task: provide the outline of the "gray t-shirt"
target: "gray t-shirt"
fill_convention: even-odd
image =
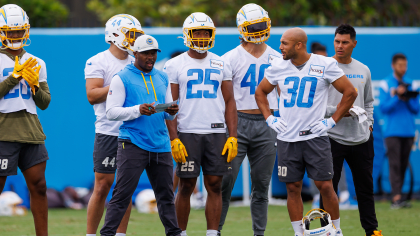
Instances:
[[[367,112],[368,116],[367,120],[359,124],[357,117],[345,117],[338,122],[336,126],[328,131],[329,137],[341,144],[351,146],[360,144],[366,142],[370,136],[369,126],[373,125],[373,100],[374,102],[372,87],[370,70],[366,65],[352,58],[351,64],[344,64],[338,63],[339,68],[343,70],[349,80],[358,91],[358,95],[353,105],[361,107]],[[331,85],[329,89],[326,117],[331,117],[337,109],[337,105],[341,100],[342,94],[339,92]]]

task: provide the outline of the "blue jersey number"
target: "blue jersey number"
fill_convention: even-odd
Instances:
[[[251,64],[249,68],[241,82],[241,87],[250,87],[250,94],[253,95],[255,94],[256,87],[257,87],[264,77],[265,69],[269,67],[271,65],[267,64],[264,64],[260,65],[259,72],[258,81],[256,81],[256,64]],[[250,78],[248,82],[248,80],[249,76]]]
[[[203,84],[203,77],[204,73],[202,69],[191,69],[187,71],[187,76],[192,76],[197,73],[197,79],[195,80],[189,80],[187,83],[187,93],[186,98],[188,99],[201,98],[206,98],[213,99],[217,98],[217,91],[219,87],[219,81],[215,80],[211,80],[211,75],[212,73],[216,74],[220,74],[220,70],[214,69],[206,69],[205,71],[204,84],[209,85],[213,85],[213,91],[205,90],[199,90],[198,89],[196,93],[191,92],[193,91],[193,85]]]
[[[284,103],[284,107],[289,108],[287,107],[292,107],[294,106],[296,102],[296,97],[297,99],[297,107],[304,108],[309,108],[313,105],[313,101],[315,94],[317,83],[317,79],[314,77],[304,77],[301,79],[298,77],[289,77],[285,79],[284,85],[288,85],[293,82],[293,87],[288,89],[287,92],[292,95],[290,101],[285,100]],[[305,103],[303,100],[305,89],[307,82],[311,82],[310,89],[308,99],[309,100]]]
[[[20,91],[23,91],[23,85],[22,83],[18,83],[20,84],[20,87],[12,92],[13,91],[9,91],[4,97],[4,99],[8,99],[15,98],[19,97],[19,93],[21,94],[23,99],[29,99],[31,91],[28,83],[25,81],[27,88],[27,92],[28,93],[24,94]],[[3,71],[3,77],[9,76],[12,72],[13,72],[14,68],[5,68]]]

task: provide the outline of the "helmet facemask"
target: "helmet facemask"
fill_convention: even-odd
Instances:
[[[131,46],[133,46],[136,39],[142,35],[144,35],[144,32],[135,28],[129,29],[125,27],[124,26],[121,30],[121,31],[125,37],[121,44],[124,48],[130,50],[128,51],[132,51]]]
[[[257,44],[260,44],[266,41],[267,41],[270,36],[271,22],[270,18],[264,17],[265,18],[249,21],[247,21],[237,27],[244,41]]]
[[[0,27],[0,37],[4,48],[8,48],[13,50],[17,50],[22,48],[22,47],[30,45],[29,32],[30,25],[28,24],[23,25],[25,26],[20,26],[12,27],[6,26]],[[17,37],[13,37],[12,35],[17,35]]]
[[[200,27],[196,27],[186,28],[184,30],[184,37],[186,37],[186,45],[190,48],[198,52],[199,53],[204,53],[208,50],[214,47],[215,32],[216,30],[215,28],[206,26],[198,26]],[[207,38],[195,38],[193,33],[198,30],[205,30],[209,31],[211,37]]]

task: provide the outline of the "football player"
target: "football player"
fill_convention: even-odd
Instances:
[[[221,186],[223,175],[227,174],[230,167],[230,163],[237,153],[237,115],[236,106],[233,94],[232,76],[229,63],[208,50],[214,47],[216,29],[210,17],[200,12],[189,15],[183,25],[183,34],[184,44],[189,47],[188,51],[166,62],[163,70],[168,74],[174,100],[179,99],[180,110],[176,122],[168,122],[173,156],[177,163],[176,174],[180,179],[178,193],[176,197],[176,209],[179,226],[183,231],[181,235],[185,236],[190,208],[190,197],[195,187],[197,178],[199,175],[201,166],[204,176],[204,183],[208,193],[205,211],[207,222],[207,235],[216,236],[222,208]],[[227,129],[230,137],[226,135]]]
[[[105,41],[111,46],[105,51],[101,52],[87,60],[85,70],[86,88],[87,96],[89,103],[93,105],[96,117],[95,128],[96,135],[95,136],[93,158],[95,177],[94,191],[89,201],[87,212],[87,236],[91,236],[95,235],[99,224],[102,217],[106,198],[113,183],[115,175],[119,128],[122,123],[121,121],[109,121],[106,117],[106,102],[107,94],[112,92],[109,87],[113,76],[135,60],[129,53],[132,54],[131,47],[137,37],[144,34],[139,21],[131,15],[123,14],[112,16],[105,25]],[[131,203],[120,226],[117,231],[117,236],[124,236],[126,231],[131,209]]]
[[[23,47],[29,45],[29,18],[22,8],[14,4],[8,4],[0,7],[0,34],[2,45],[0,52],[0,65],[2,73],[0,81],[0,194],[4,187],[7,176],[16,175],[19,167],[25,178],[29,190],[31,209],[34,219],[36,235],[41,236],[48,235],[48,209],[45,174],[46,162],[49,158],[44,142],[46,138],[37,115],[37,107],[44,111],[48,106],[51,98],[47,82],[46,66],[43,60],[26,52]]]
[[[252,217],[254,235],[263,235],[267,224],[268,202],[268,194],[269,186],[276,157],[276,150],[275,146],[276,138],[276,132],[272,129],[268,127],[263,116],[257,106],[254,95],[259,82],[263,79],[265,70],[270,66],[270,62],[275,58],[282,58],[281,54],[269,46],[265,42],[269,39],[271,23],[267,12],[263,8],[256,4],[247,4],[240,9],[237,15],[237,19],[238,29],[240,34],[241,44],[232,50],[223,55],[222,59],[231,65],[232,80],[238,113],[238,155],[232,162],[232,171],[223,177],[222,188],[222,193],[223,205],[221,219],[219,225],[219,232],[224,225],[229,206],[232,191],[241,165],[246,155],[250,163],[251,171],[252,192],[251,204],[250,208]],[[268,96],[269,105],[271,112],[278,109],[278,105],[276,91],[272,91]]]
[[[258,87],[255,95],[257,103],[269,126],[277,132],[278,172],[279,180],[286,183],[288,196],[287,203],[290,218],[296,235],[303,236],[303,229],[301,225],[301,220],[303,216],[303,205],[301,197],[302,181],[306,169],[309,177],[313,179],[323,198],[325,209],[331,216],[333,224],[339,226],[339,208],[337,196],[333,188],[332,179],[334,174],[330,142],[326,132],[342,119],[355,100],[357,92],[342,70],[338,67],[336,59],[307,53],[307,35],[301,28],[293,28],[288,30],[282,35],[280,49],[284,59],[275,59],[265,73],[265,77]],[[330,83],[338,92],[342,93],[341,105],[330,118],[324,120],[328,96],[328,91]],[[270,111],[267,96],[278,84],[281,91],[279,105],[281,117],[275,118]],[[337,233],[342,231],[337,227]]]

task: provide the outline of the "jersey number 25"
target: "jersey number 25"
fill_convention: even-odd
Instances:
[[[186,99],[201,98],[206,98],[213,99],[217,98],[217,93],[219,86],[219,81],[215,80],[211,80],[211,74],[216,74],[220,75],[220,70],[214,69],[205,69],[205,78],[203,75],[204,73],[202,69],[189,69],[187,72],[187,76],[192,76],[197,73],[197,79],[195,80],[189,80],[187,83],[187,90]],[[198,89],[196,93],[193,93],[193,85],[198,85],[203,83],[203,76],[204,78],[204,84],[207,85],[213,85],[213,94],[212,92],[211,94],[209,90],[199,90]]]

